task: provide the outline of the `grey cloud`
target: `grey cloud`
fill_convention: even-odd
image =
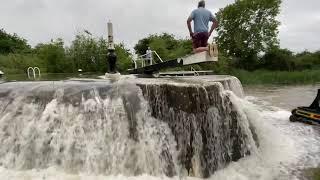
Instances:
[[[62,37],[68,45],[73,39],[76,33],[86,29],[96,36],[102,36],[106,37],[106,24],[108,20],[114,21],[115,35],[116,42],[123,42],[131,48],[140,39],[150,34],[156,33],[167,32],[172,33],[179,37],[188,37],[188,32],[186,26],[186,19],[190,13],[197,5],[198,0],[110,0],[9,0],[2,2],[0,9],[0,25],[9,32],[15,32],[24,37],[33,45],[42,42],[47,42],[52,38]],[[308,3],[297,0],[284,0],[281,14],[279,18],[282,23],[280,31],[281,46],[298,51],[306,49],[316,50],[320,40],[316,35],[319,31],[319,24],[320,17],[319,13],[320,1],[314,0],[308,0]],[[207,8],[215,13],[221,8],[235,0],[207,0]]]
[[[285,0],[282,5],[282,10],[281,14],[279,18],[282,24],[280,30],[280,34],[279,34],[281,46],[292,50],[297,52],[305,50],[315,51],[316,50],[320,50],[320,39],[319,35],[320,29],[320,1],[316,0],[300,1],[302,0]]]

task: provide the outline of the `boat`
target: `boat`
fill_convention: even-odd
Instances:
[[[290,121],[293,122],[302,122],[310,124],[320,124],[320,108],[319,104],[320,98],[320,89],[318,89],[318,93],[317,96],[313,102],[309,107],[298,107],[292,110],[292,114],[290,117]]]

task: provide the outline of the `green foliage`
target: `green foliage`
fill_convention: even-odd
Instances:
[[[43,62],[45,64],[47,72],[54,73],[70,72],[71,69],[72,71],[72,65],[69,60],[66,59],[66,56],[64,48],[62,39],[58,39],[56,40],[51,42],[47,44],[39,44],[35,47],[34,51]]]
[[[304,174],[306,178],[306,179],[315,180],[320,180],[320,168],[318,167],[319,168],[314,168],[306,169],[304,173]]]
[[[71,60],[75,66],[75,68],[73,68],[73,71],[76,71],[77,69],[81,69],[87,72],[106,72],[107,68],[106,62],[107,56],[107,49],[106,42],[103,38],[97,39],[95,39],[91,36],[83,34],[78,34],[70,47],[67,51],[68,56]]]
[[[284,71],[273,71],[259,70],[251,72],[244,70],[236,70],[231,71],[230,74],[237,77],[244,84],[302,84],[319,83],[320,81],[320,70],[312,70],[296,71],[292,72]]]
[[[287,49],[286,49],[273,48],[266,52],[266,53],[262,59],[262,68],[270,70],[293,71],[295,67],[295,64],[293,60],[294,58],[293,53]]]
[[[290,51],[286,49],[281,49],[277,46],[269,46],[265,51],[263,56],[259,57],[254,53],[248,53],[243,56],[236,56],[229,53],[223,48],[220,54],[218,62],[201,64],[191,66],[197,70],[212,70],[218,74],[231,74],[237,76],[246,84],[269,83],[312,83],[319,82],[320,64],[320,50],[314,53],[306,51],[295,55]],[[17,49],[12,52],[22,51],[19,53],[8,53],[0,54],[0,69],[7,74],[20,73],[25,73],[27,68],[31,66],[38,66],[43,73],[74,73],[80,68],[87,72],[107,72],[107,42],[102,38],[97,38],[84,34],[78,34],[75,39],[69,47],[65,47],[62,39],[58,39],[45,44],[38,44],[34,49],[28,50],[28,45],[23,49],[12,45],[11,49]],[[151,35],[139,41],[134,48],[138,55],[145,54],[148,47],[157,52],[163,60],[169,60],[184,56],[192,53],[192,42],[188,39],[178,39],[167,33]],[[117,63],[118,69],[121,73],[125,73],[127,69],[132,67],[132,60],[133,56],[123,43],[115,46],[118,59]],[[190,66],[167,69],[168,70],[190,70]],[[238,69],[238,67],[253,71],[250,72]],[[247,48],[244,45],[237,48]],[[26,45],[26,41],[20,38]],[[240,52],[247,52],[245,50]]]
[[[77,34],[70,47],[64,47],[64,43],[62,39],[53,40],[48,43],[41,43],[36,45],[34,49],[26,51],[29,47],[24,39],[22,39],[15,35],[12,36],[7,34],[2,30],[0,32],[0,53],[6,54],[1,56],[0,57],[0,69],[6,73],[24,73],[28,67],[33,66],[31,67],[38,66],[43,72],[54,73],[66,73],[77,72],[78,68],[86,72],[107,72],[107,42],[102,38],[96,39],[91,36],[83,34]],[[118,70],[123,73],[131,66],[132,56],[130,52],[123,44],[116,45],[117,58]],[[21,51],[21,54],[14,53]]]
[[[122,73],[125,73],[127,70],[128,69],[132,67],[132,53],[131,55],[130,50],[125,48],[124,44],[121,43],[121,44],[115,46],[115,48],[117,56],[117,65],[118,69],[117,70]]]
[[[141,55],[145,54],[150,44],[150,43],[154,36],[157,36],[155,35],[149,35],[149,37],[144,38],[138,41],[139,42],[135,45],[134,49],[136,54]]]
[[[7,55],[0,55],[0,69],[6,74],[22,74],[26,73],[28,67],[32,66],[33,67],[38,66],[40,69],[45,70],[45,66],[43,61],[36,55],[30,54],[11,54]]]
[[[312,53],[307,51],[294,55],[290,50],[286,49],[280,49],[276,47],[273,48],[268,50],[264,56],[262,57],[260,66],[258,67],[261,69],[275,70],[286,71],[300,71],[308,69],[320,69],[320,60],[319,51],[314,53]]]
[[[320,180],[320,170],[318,168],[318,170],[314,172],[314,178],[312,179],[316,180]]]
[[[96,39],[91,36],[83,34],[78,34],[70,47],[67,51],[67,54],[75,66],[74,70],[75,69],[81,69],[87,72],[107,72],[107,44],[106,40],[102,38]],[[124,44],[116,44],[115,46],[116,50],[118,71],[123,73],[131,66],[132,56],[129,50],[125,48]]]
[[[219,25],[217,29],[218,34],[217,41],[222,52],[228,56],[230,56],[238,58],[239,63],[237,63],[238,67],[249,69],[258,62],[257,54],[266,50],[278,44],[277,36],[278,32],[277,28],[279,23],[276,18],[280,11],[281,0],[238,0],[222,9],[217,14]]]
[[[173,35],[165,33],[164,33],[160,35],[150,35],[147,37],[143,39],[139,40],[139,42],[134,47],[136,54],[141,55],[146,54],[146,50],[147,50],[149,46],[152,50],[156,51],[163,60],[169,60],[184,56],[192,53],[192,44],[191,40],[185,39],[176,39]]]
[[[229,74],[229,73],[232,69],[232,60],[226,57],[221,54],[220,54],[218,58],[219,58],[219,61],[214,63],[209,63],[201,65],[202,66],[204,70],[212,70],[215,72],[213,73],[222,74]]]
[[[294,61],[296,70],[311,69],[320,68],[320,52],[318,51],[314,53],[308,52],[309,51],[304,51],[304,52],[297,54],[295,59]]]
[[[12,35],[7,33],[2,29],[0,29],[0,54],[19,53],[23,52],[27,52],[31,49],[26,40],[20,37],[15,34]]]

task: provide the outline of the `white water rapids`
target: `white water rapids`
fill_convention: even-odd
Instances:
[[[106,180],[170,180],[187,179],[194,180],[199,178],[185,176],[176,160],[177,153],[175,149],[176,143],[168,125],[152,117],[148,109],[148,105],[138,88],[132,87],[131,91],[116,91],[117,95],[100,98],[96,89],[81,97],[81,110],[86,112],[85,118],[80,110],[70,105],[61,104],[65,92],[61,90],[55,91],[53,99],[45,105],[32,102],[28,103],[22,102],[22,98],[17,94],[12,95],[10,102],[0,102],[0,112],[9,107],[9,113],[2,113],[0,119],[0,133],[1,145],[8,147],[0,147],[0,180],[20,179],[25,180],[54,180],[58,179],[67,180]],[[254,127],[259,140],[259,147],[252,154],[241,159],[237,162],[233,162],[226,167],[215,172],[209,179],[216,180],[241,180],[302,179],[302,169],[320,166],[320,143],[319,128],[299,123],[289,123],[290,112],[275,106],[258,97],[250,96],[239,98],[228,90],[224,93],[231,93],[231,100],[235,105],[243,119],[247,119]],[[127,93],[138,94],[140,109],[137,115],[137,124],[139,143],[132,141],[129,137],[128,126],[121,96],[128,95]],[[163,173],[164,159],[159,158],[164,148],[172,155],[174,167],[179,175],[174,177],[166,177]],[[50,143],[52,148],[47,156],[39,158],[37,152],[45,152],[41,143]],[[19,151],[23,151],[22,155],[17,157],[13,154],[15,141],[19,141],[20,147]],[[132,175],[140,171],[144,171],[142,175]],[[3,132],[10,132],[10,137],[3,138],[8,135]],[[82,156],[87,158],[71,157],[74,155]],[[44,111],[34,111],[42,107]],[[39,91],[41,85],[34,89]],[[20,112],[17,114],[10,114],[10,112]],[[10,88],[3,85],[0,88]],[[21,94],[24,90],[21,84]],[[80,164],[82,167],[73,167]],[[34,117],[40,117],[37,121]],[[34,167],[31,171],[28,167]],[[58,124],[60,128],[55,128]],[[47,135],[49,130],[51,135]]]

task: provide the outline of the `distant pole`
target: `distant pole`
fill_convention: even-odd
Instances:
[[[108,49],[114,49],[114,43],[113,38],[114,40],[113,35],[113,24],[109,21],[107,25],[108,27]]]
[[[117,57],[115,51],[113,31],[113,24],[110,22],[109,21],[107,25],[108,27],[108,54],[107,58],[109,67],[108,65],[109,74],[110,73],[116,73],[116,65]]]

